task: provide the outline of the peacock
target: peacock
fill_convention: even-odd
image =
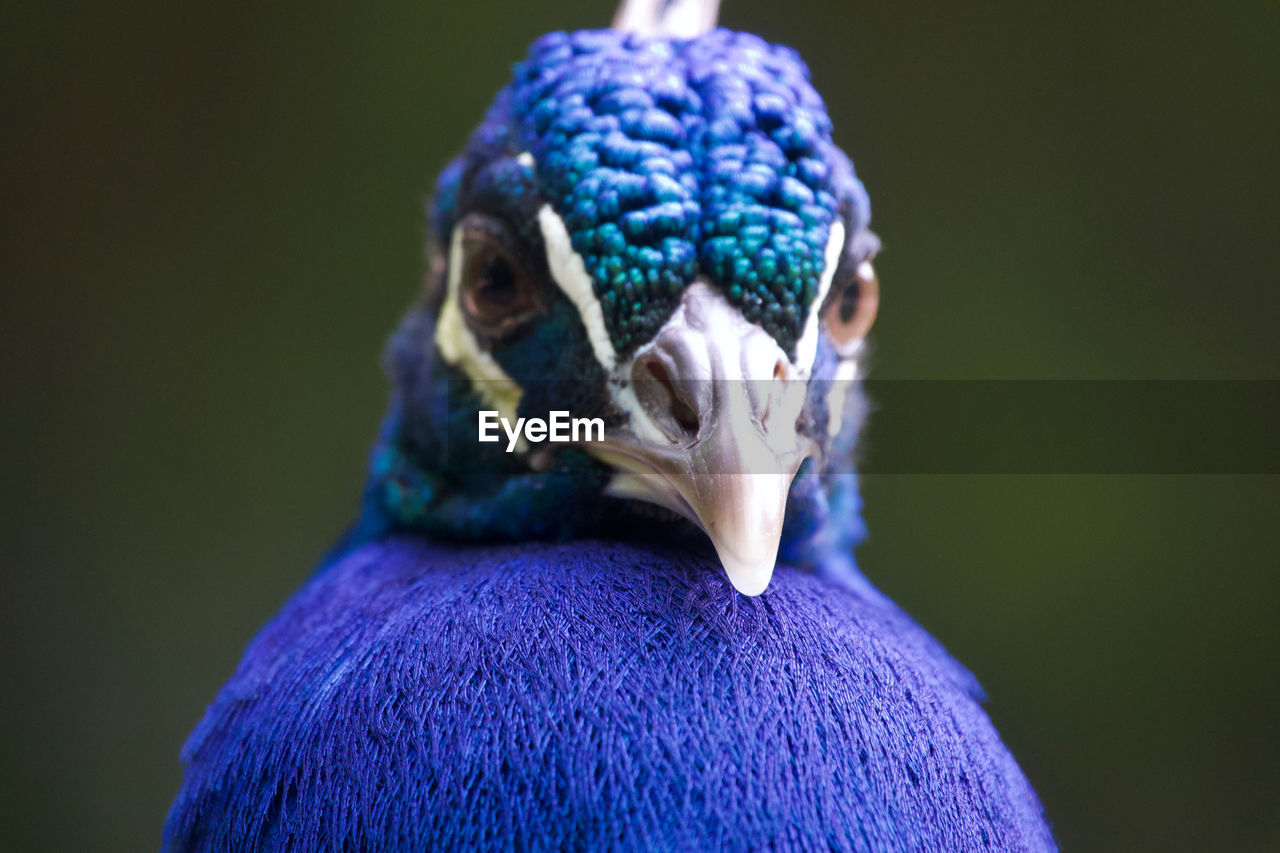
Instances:
[[[865,409],[858,375],[879,295],[868,197],[798,54],[753,35],[715,27],[716,3],[626,0],[609,30],[548,33],[533,44],[431,195],[426,282],[386,348],[392,398],[372,451],[358,520],[258,636],[184,744],[184,779],[163,829],[165,850],[1049,850],[1056,846],[1037,796],[984,712],[976,679],[859,572],[852,550],[864,535],[853,452]]]

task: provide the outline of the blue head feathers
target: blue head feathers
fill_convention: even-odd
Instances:
[[[458,158],[441,175],[433,208],[434,272],[426,294],[391,346],[397,393],[371,477],[365,530],[408,527],[461,539],[565,537],[631,526],[638,518],[705,531],[739,590],[762,591],[780,548],[795,554],[813,546],[835,489],[806,481],[825,473],[852,474],[845,463],[860,418],[846,415],[858,348],[874,313],[876,281],[868,263],[878,244],[867,229],[870,205],[850,161],[831,141],[831,121],[798,55],[752,35],[717,29],[692,38],[659,37],[610,30],[552,34],[537,40]],[[486,410],[514,422],[558,410],[603,421],[607,440],[570,446],[478,444],[477,418]],[[841,520],[851,536],[858,523],[853,517]]]
[[[623,357],[650,340],[675,309],[682,291],[702,274],[751,322],[759,324],[792,353],[819,287],[831,225],[839,220],[846,235],[858,233],[869,221],[869,203],[849,161],[831,141],[831,122],[798,54],[749,34],[718,30],[690,40],[653,38],[610,30],[551,34],[536,42],[474,137],[471,150],[443,178],[437,215],[442,240],[457,221],[459,187],[502,157],[528,152],[529,187],[559,214],[600,300],[605,328],[616,352]]]

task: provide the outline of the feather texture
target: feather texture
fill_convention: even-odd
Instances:
[[[186,777],[164,830],[167,850],[655,849],[908,850],[1053,849],[1036,796],[977,702],[971,677],[906,615],[879,595],[780,565],[768,593],[755,600],[735,595],[709,555],[606,542],[457,547],[397,536],[358,547],[315,576],[259,635],[185,746]]]

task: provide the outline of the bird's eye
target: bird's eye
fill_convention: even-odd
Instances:
[[[487,337],[500,337],[514,329],[541,309],[539,289],[518,259],[506,246],[496,223],[470,218],[462,224],[462,267],[459,288],[460,301],[468,322],[476,332]]]
[[[854,279],[827,308],[825,319],[826,329],[839,355],[851,355],[859,342],[865,337],[875,319],[878,307],[879,283],[870,260],[862,260],[857,264]]]

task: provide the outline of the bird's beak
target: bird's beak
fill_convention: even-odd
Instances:
[[[790,485],[803,460],[816,452],[816,444],[796,428],[806,397],[806,382],[766,331],[747,322],[715,289],[697,282],[686,290],[681,305],[652,342],[639,351],[628,367],[629,379],[616,396],[631,415],[630,426],[586,447],[617,470],[608,494],[659,504],[689,519],[709,535],[732,585],[744,595],[759,595],[767,587],[775,565]]]

